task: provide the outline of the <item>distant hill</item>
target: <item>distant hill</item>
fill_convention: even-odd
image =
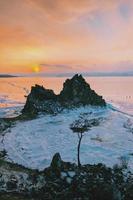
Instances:
[[[16,77],[18,76],[6,74],[0,74],[0,78],[9,78]]]

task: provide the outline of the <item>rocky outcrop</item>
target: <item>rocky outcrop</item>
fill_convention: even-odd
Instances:
[[[95,93],[95,91],[90,88],[90,86],[81,75],[76,75],[71,79],[67,79],[64,84],[63,86],[63,90],[61,91],[59,95],[57,95],[51,90],[46,89],[42,86],[36,85],[35,86],[31,88],[31,91],[27,98],[27,100],[23,110],[22,111],[23,114],[36,114],[40,112],[42,112],[48,114],[55,114],[60,112],[65,108],[69,108],[83,106],[87,105],[100,106],[106,106],[105,100],[102,97]]]
[[[31,93],[28,95],[26,103],[22,112],[23,113],[35,114],[39,112],[51,113],[49,114],[51,114],[56,112],[56,108],[60,107],[56,105],[57,103],[57,97],[52,90],[45,89],[43,86],[36,85],[31,88]]]
[[[69,200],[67,199],[76,200],[133,200],[133,176],[130,172],[122,171],[125,170],[118,167],[113,168],[115,169],[107,168],[104,164],[92,165],[82,165],[79,169],[76,164],[71,163],[62,161],[59,153],[56,153],[53,158],[50,166],[41,172],[24,168],[16,165],[7,163],[2,166],[2,163],[0,161],[0,197],[4,192],[4,196],[11,194],[12,199],[18,199],[13,197],[16,196],[24,197],[22,199],[28,198],[28,200],[39,200],[39,199],[43,200],[47,199],[48,200],[58,199]]]
[[[67,79],[64,84],[63,87],[63,89],[60,94],[60,99],[63,103],[67,104],[71,104],[76,106],[85,105],[103,106],[107,105],[106,104],[102,97],[95,93],[95,91],[90,88],[90,86],[81,75],[76,74],[72,79]]]

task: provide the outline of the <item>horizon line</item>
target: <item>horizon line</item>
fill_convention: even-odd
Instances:
[[[9,77],[62,77],[73,76],[75,74],[80,74],[86,77],[132,77],[133,75],[133,71],[124,71],[122,72],[78,72],[74,73],[76,72],[60,73],[44,73],[46,72],[40,73],[0,73],[0,77],[6,77],[4,78]]]

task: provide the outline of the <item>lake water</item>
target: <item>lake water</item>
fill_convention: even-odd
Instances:
[[[66,79],[66,77],[61,78],[53,77],[52,78],[46,77],[20,77],[18,78],[1,78],[0,81],[0,116],[6,116],[10,117],[18,114],[19,110],[21,110],[26,100],[25,96],[29,94],[32,85],[38,84],[42,85],[46,88],[54,90],[57,95],[61,90],[63,86],[63,83]],[[86,81],[90,84],[91,88],[95,90],[96,92],[104,97],[106,101],[112,104],[120,110],[127,113],[132,114],[133,114],[133,77],[85,77]]]

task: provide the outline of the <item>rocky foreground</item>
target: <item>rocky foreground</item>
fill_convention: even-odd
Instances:
[[[70,199],[71,200],[128,200],[133,200],[133,174],[127,171],[125,166],[117,167],[116,165],[113,169],[109,168],[102,164],[94,165],[84,165],[79,168],[76,164],[71,163],[62,161],[59,153],[56,153],[53,158],[50,167],[46,168],[44,171],[40,172],[36,170],[30,170],[18,165],[9,163],[5,161],[0,160],[0,199],[2,200],[9,199],[13,200],[18,199],[27,200],[66,200]]]
[[[63,109],[70,108],[78,107],[87,105],[98,106],[106,106],[105,100],[100,96],[93,90],[90,87],[90,86],[81,75],[76,75],[71,78],[73,79],[67,79],[63,85],[63,89],[60,93],[59,95],[56,95],[53,90],[46,89],[42,86],[36,85],[35,86],[31,88],[31,91],[27,98],[27,100],[23,110],[22,109],[22,114],[36,114],[40,112],[42,112],[46,114],[56,114],[62,111]]]

